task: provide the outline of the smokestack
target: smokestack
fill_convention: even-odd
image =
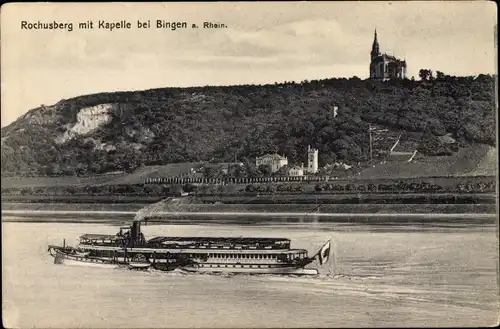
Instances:
[[[132,240],[133,238],[135,240],[139,238],[141,232],[140,227],[140,221],[138,220],[134,220],[133,223],[131,232],[132,236]]]

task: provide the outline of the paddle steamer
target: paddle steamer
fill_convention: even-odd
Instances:
[[[317,259],[321,266],[328,261],[330,253],[330,241],[324,244],[312,257],[308,257],[308,251],[304,249],[291,249],[291,240],[280,238],[227,237],[156,237],[146,240],[141,232],[140,221],[134,221],[131,227],[120,228],[120,232],[115,235],[89,234],[82,235],[79,239],[79,244],[75,247],[49,245],[48,250],[57,264],[83,265],[101,267],[127,267],[131,269],[146,269],[151,268],[167,271],[178,269],[193,272],[271,274],[282,274],[313,275],[318,274],[318,269],[305,267]]]

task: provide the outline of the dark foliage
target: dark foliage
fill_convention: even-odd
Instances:
[[[315,185],[315,191],[318,192],[341,193],[372,192],[397,193],[422,193],[451,192],[470,193],[474,192],[476,193],[495,192],[495,182],[486,182],[463,184],[457,184],[456,187],[450,188],[444,188],[440,185],[424,182],[416,183],[418,182],[408,183],[402,181],[389,184],[370,184],[366,185],[362,184],[346,184],[348,185],[325,183],[320,183]]]
[[[488,75],[473,77],[450,77],[439,71],[436,78],[430,78],[429,72],[422,71],[423,81],[406,80],[380,81],[353,79],[331,79],[264,85],[251,85],[219,87],[172,88],[130,92],[105,93],[82,96],[62,101],[51,107],[41,107],[33,110],[2,130],[2,173],[59,175],[64,174],[88,174],[112,171],[132,171],[138,166],[190,161],[207,161],[232,162],[235,158],[246,163],[252,163],[255,157],[271,151],[286,154],[291,164],[304,162],[307,145],[319,148],[320,166],[338,160],[364,163],[369,159],[368,123],[376,123],[392,128],[415,132],[430,131],[420,148],[429,154],[447,154],[451,151],[441,147],[433,137],[449,133],[460,142],[473,142],[495,145],[495,78]],[[86,136],[79,136],[61,144],[56,143],[56,138],[75,122],[78,111],[82,108],[106,103],[114,104],[111,122]],[[250,177],[263,171],[268,174],[266,168],[252,168],[246,165],[241,172]],[[115,148],[111,151],[99,150],[96,143],[107,143]],[[338,116],[334,116],[334,106],[338,106]],[[244,175],[235,169],[234,177]]]

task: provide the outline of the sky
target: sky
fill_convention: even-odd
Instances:
[[[428,68],[454,75],[496,74],[496,51],[494,41],[494,28],[497,8],[495,2],[431,2],[333,2],[171,3],[12,3],[1,6],[1,126],[4,127],[29,110],[42,104],[51,105],[63,99],[91,93],[158,88],[214,85],[255,84],[356,76],[367,79],[369,72],[370,51],[376,27],[380,50],[406,60],[408,65],[408,76],[418,78],[418,69]],[[61,30],[21,30],[21,21],[34,22],[73,22],[73,31]],[[96,28],[99,20],[114,22],[125,20],[132,24],[132,28],[112,31]],[[156,29],[155,23],[158,19],[170,22],[187,21],[189,29]],[[201,25],[206,21],[226,24],[227,28],[205,30]],[[78,22],[94,21],[94,29],[78,29]],[[136,29],[138,21],[151,21],[151,29]],[[198,29],[190,29],[193,23],[199,25]]]

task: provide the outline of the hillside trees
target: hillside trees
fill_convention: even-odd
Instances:
[[[450,134],[462,143],[482,143],[496,145],[495,78],[489,75],[480,75],[476,77],[455,77],[439,72],[437,79],[429,79],[433,72],[422,71],[422,81],[401,80],[379,81],[352,79],[325,79],[273,85],[181,88],[169,88],[130,92],[106,93],[82,96],[61,101],[50,110],[42,108],[31,111],[41,123],[35,125],[27,118],[22,118],[2,129],[2,173],[26,170],[48,170],[56,173],[97,173],[115,170],[133,170],[136,166],[188,161],[212,161],[228,162],[237,157],[254,163],[255,157],[268,153],[286,155],[291,163],[304,163],[308,144],[319,149],[320,166],[336,161],[363,162],[369,158],[368,123],[375,123],[393,129],[415,132],[430,130],[429,134],[439,136]],[[110,123],[86,135],[73,137],[61,144],[54,143],[73,124],[79,109],[103,103],[115,104]],[[429,135],[422,147],[438,147]],[[244,165],[244,171],[251,175],[258,169]],[[335,106],[338,110],[334,116]]]
[[[426,81],[434,79],[433,78],[433,74],[432,70],[428,69],[420,69],[419,72],[419,76],[422,81]]]
[[[433,129],[431,127],[427,127],[422,136],[417,150],[421,153],[428,155],[434,156],[438,156],[451,155],[452,151],[447,145],[440,141],[440,139],[433,133]]]

